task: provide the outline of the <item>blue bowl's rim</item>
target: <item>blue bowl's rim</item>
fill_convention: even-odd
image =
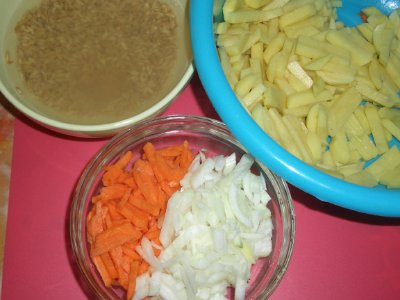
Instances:
[[[192,0],[190,6],[190,31],[195,65],[200,79],[214,107],[221,118],[238,140],[259,160],[274,172],[292,184],[321,200],[352,210],[368,214],[390,217],[400,217],[400,189],[388,190],[380,188],[368,188],[349,183],[324,173],[298,159],[285,150],[267,135],[263,131],[255,122],[239,102],[226,79],[220,64],[214,41],[213,28],[213,10],[214,0]],[[243,130],[244,126],[248,130]]]

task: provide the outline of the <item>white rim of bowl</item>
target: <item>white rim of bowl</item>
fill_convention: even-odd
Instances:
[[[0,81],[0,91],[4,94],[5,98],[19,110],[27,116],[47,126],[60,129],[66,131],[81,132],[85,132],[89,133],[94,132],[103,132],[116,130],[128,126],[145,119],[155,114],[163,109],[168,103],[172,102],[177,95],[185,88],[190,81],[194,73],[194,65],[192,60],[179,81],[175,86],[162,100],[157,102],[157,103],[141,113],[132,117],[115,122],[95,125],[81,125],[58,121],[38,113],[15,99],[4,85],[2,81]]]

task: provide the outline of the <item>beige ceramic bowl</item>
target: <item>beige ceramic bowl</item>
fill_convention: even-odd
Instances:
[[[15,62],[14,62],[16,50],[16,35],[13,29],[18,21],[25,12],[41,2],[38,0],[2,0],[0,3],[0,90],[7,99],[20,111],[31,119],[48,128],[69,135],[85,137],[99,137],[110,136],[140,121],[157,115],[164,111],[189,82],[194,72],[188,30],[188,0],[172,0],[173,5],[176,6],[178,25],[178,41],[185,44],[178,53],[178,69],[171,81],[168,88],[168,92],[155,104],[146,110],[140,113],[121,120],[105,124],[76,124],[68,123],[57,118],[47,107],[34,104],[32,100],[32,96],[26,89]]]

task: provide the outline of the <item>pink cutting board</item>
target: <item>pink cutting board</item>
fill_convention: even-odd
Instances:
[[[69,243],[68,224],[70,197],[75,183],[88,160],[103,146],[106,140],[88,140],[71,138],[53,133],[37,126],[21,116],[15,123],[14,147],[5,254],[2,293],[3,300],[38,299],[78,300],[92,298],[81,282],[80,275],[74,263]],[[400,219],[387,219],[363,215],[345,210],[320,201],[291,186],[297,219],[296,241],[292,258],[287,272],[271,299],[400,299]],[[194,77],[191,83],[164,114],[180,114],[203,115],[218,118],[205,94],[197,77]]]

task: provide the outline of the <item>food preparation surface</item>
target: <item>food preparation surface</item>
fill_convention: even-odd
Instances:
[[[86,140],[58,135],[37,126],[25,118],[19,118],[15,121],[14,134],[14,145],[9,204],[3,280],[2,299],[87,299],[91,297],[81,278],[73,259],[69,239],[69,209],[73,187],[85,165],[107,140]],[[400,219],[388,219],[358,214],[320,201],[293,187],[290,187],[294,201],[297,223],[294,252],[287,272],[271,299],[397,299],[400,294],[399,280],[400,276]],[[164,114],[180,114],[203,115],[216,118],[215,113],[196,76],[190,84],[168,110]]]
[[[2,273],[4,254],[4,247],[6,224],[7,220],[8,204],[9,187],[11,172],[11,164],[13,140],[14,122],[14,116],[3,106],[6,106],[6,101],[0,93],[0,290],[1,292]]]

